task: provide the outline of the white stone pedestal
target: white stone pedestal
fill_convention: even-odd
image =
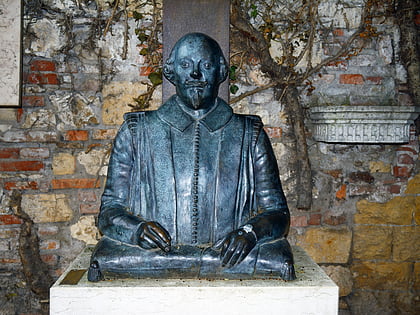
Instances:
[[[81,274],[87,269],[90,256],[91,249],[87,248],[71,265],[50,289],[50,314],[64,315],[87,314],[91,315],[96,314],[106,315],[115,314],[127,315],[132,314],[232,314],[258,314],[323,315],[338,314],[338,287],[308,255],[300,248],[294,247],[297,280],[288,282],[277,280],[211,280],[183,279],[142,279],[112,280],[93,283],[87,281],[86,271],[80,279],[73,279],[74,284],[63,284],[71,282],[69,274]]]

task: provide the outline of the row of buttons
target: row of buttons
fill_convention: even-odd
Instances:
[[[197,243],[197,239],[198,233],[197,231],[198,227],[198,214],[199,216],[198,209],[198,191],[199,169],[199,156],[200,128],[200,124],[201,123],[197,122],[195,127],[193,143],[193,156],[194,158],[192,184],[192,242],[193,244]]]

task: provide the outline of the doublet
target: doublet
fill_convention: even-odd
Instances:
[[[234,114],[229,106],[222,99],[217,99],[216,106],[198,120],[191,116],[181,108],[175,95],[156,111],[129,113],[125,115],[125,121],[116,137],[110,161],[107,182],[103,196],[99,220],[99,227],[103,233],[111,238],[131,244],[136,244],[138,226],[145,220],[158,222],[170,233],[173,244],[188,244],[193,245],[214,243],[228,233],[267,211],[279,211],[284,214],[284,220],[289,222],[289,213],[278,175],[277,164],[267,136],[263,130],[261,120],[256,116]]]

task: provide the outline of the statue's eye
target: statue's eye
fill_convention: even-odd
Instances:
[[[180,64],[182,68],[188,68],[189,66],[189,62],[187,61],[181,61],[181,64]]]
[[[211,68],[211,63],[207,62],[203,63],[203,65],[204,69],[208,69],[207,70]]]

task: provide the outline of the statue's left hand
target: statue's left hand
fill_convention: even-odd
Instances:
[[[257,242],[256,237],[254,233],[247,233],[242,229],[238,229],[229,233],[227,236],[215,243],[213,247],[217,249],[221,249],[221,256],[222,266],[232,267],[238,264],[243,261],[243,260],[255,246]]]

